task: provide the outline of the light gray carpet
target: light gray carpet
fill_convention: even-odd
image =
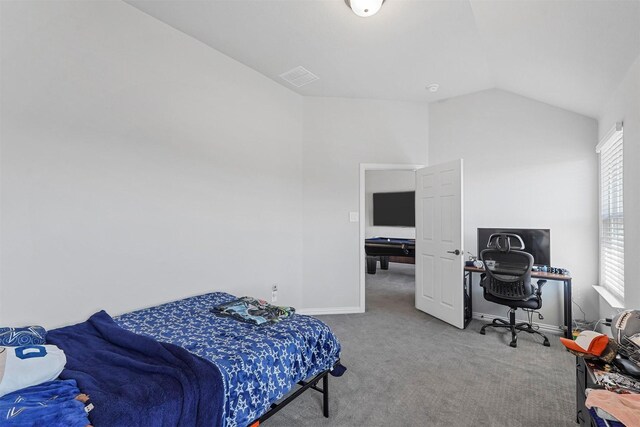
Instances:
[[[575,426],[575,359],[562,349],[557,336],[549,335],[551,347],[543,347],[540,338],[524,333],[519,334],[518,349],[507,346],[510,339],[504,332],[489,329],[484,337],[478,333],[482,322],[473,321],[465,331],[457,329],[414,309],[414,269],[413,265],[391,264],[390,270],[367,276],[366,294],[367,312],[362,314],[321,316],[342,342],[342,362],[349,370],[340,378],[330,377],[330,419],[322,417],[321,394],[310,389],[264,424],[275,426],[552,426]]]

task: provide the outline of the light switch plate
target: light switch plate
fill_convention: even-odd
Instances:
[[[359,222],[359,212],[349,212],[349,221],[352,222]]]

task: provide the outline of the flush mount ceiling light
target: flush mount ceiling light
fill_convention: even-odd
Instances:
[[[380,9],[385,0],[345,0],[345,2],[352,10],[355,14],[361,17],[368,17],[373,15],[377,13]]]

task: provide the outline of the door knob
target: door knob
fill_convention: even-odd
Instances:
[[[455,254],[456,255],[460,255],[461,252],[459,252],[461,251],[457,249],[453,251],[447,251],[447,253]]]

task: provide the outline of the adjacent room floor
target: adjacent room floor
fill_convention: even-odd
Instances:
[[[310,390],[265,423],[274,426],[529,426],[575,426],[575,359],[562,348],[557,336],[549,335],[551,348],[544,347],[537,338],[526,334],[519,334],[518,349],[508,347],[508,339],[502,332],[488,331],[484,337],[478,333],[482,323],[474,320],[466,330],[459,330],[414,309],[414,265],[392,264],[389,271],[379,270],[376,275],[367,275],[366,314],[320,316],[332,328],[342,342],[342,362],[348,369],[344,376],[339,378],[330,377],[330,419],[322,417],[320,394]]]

